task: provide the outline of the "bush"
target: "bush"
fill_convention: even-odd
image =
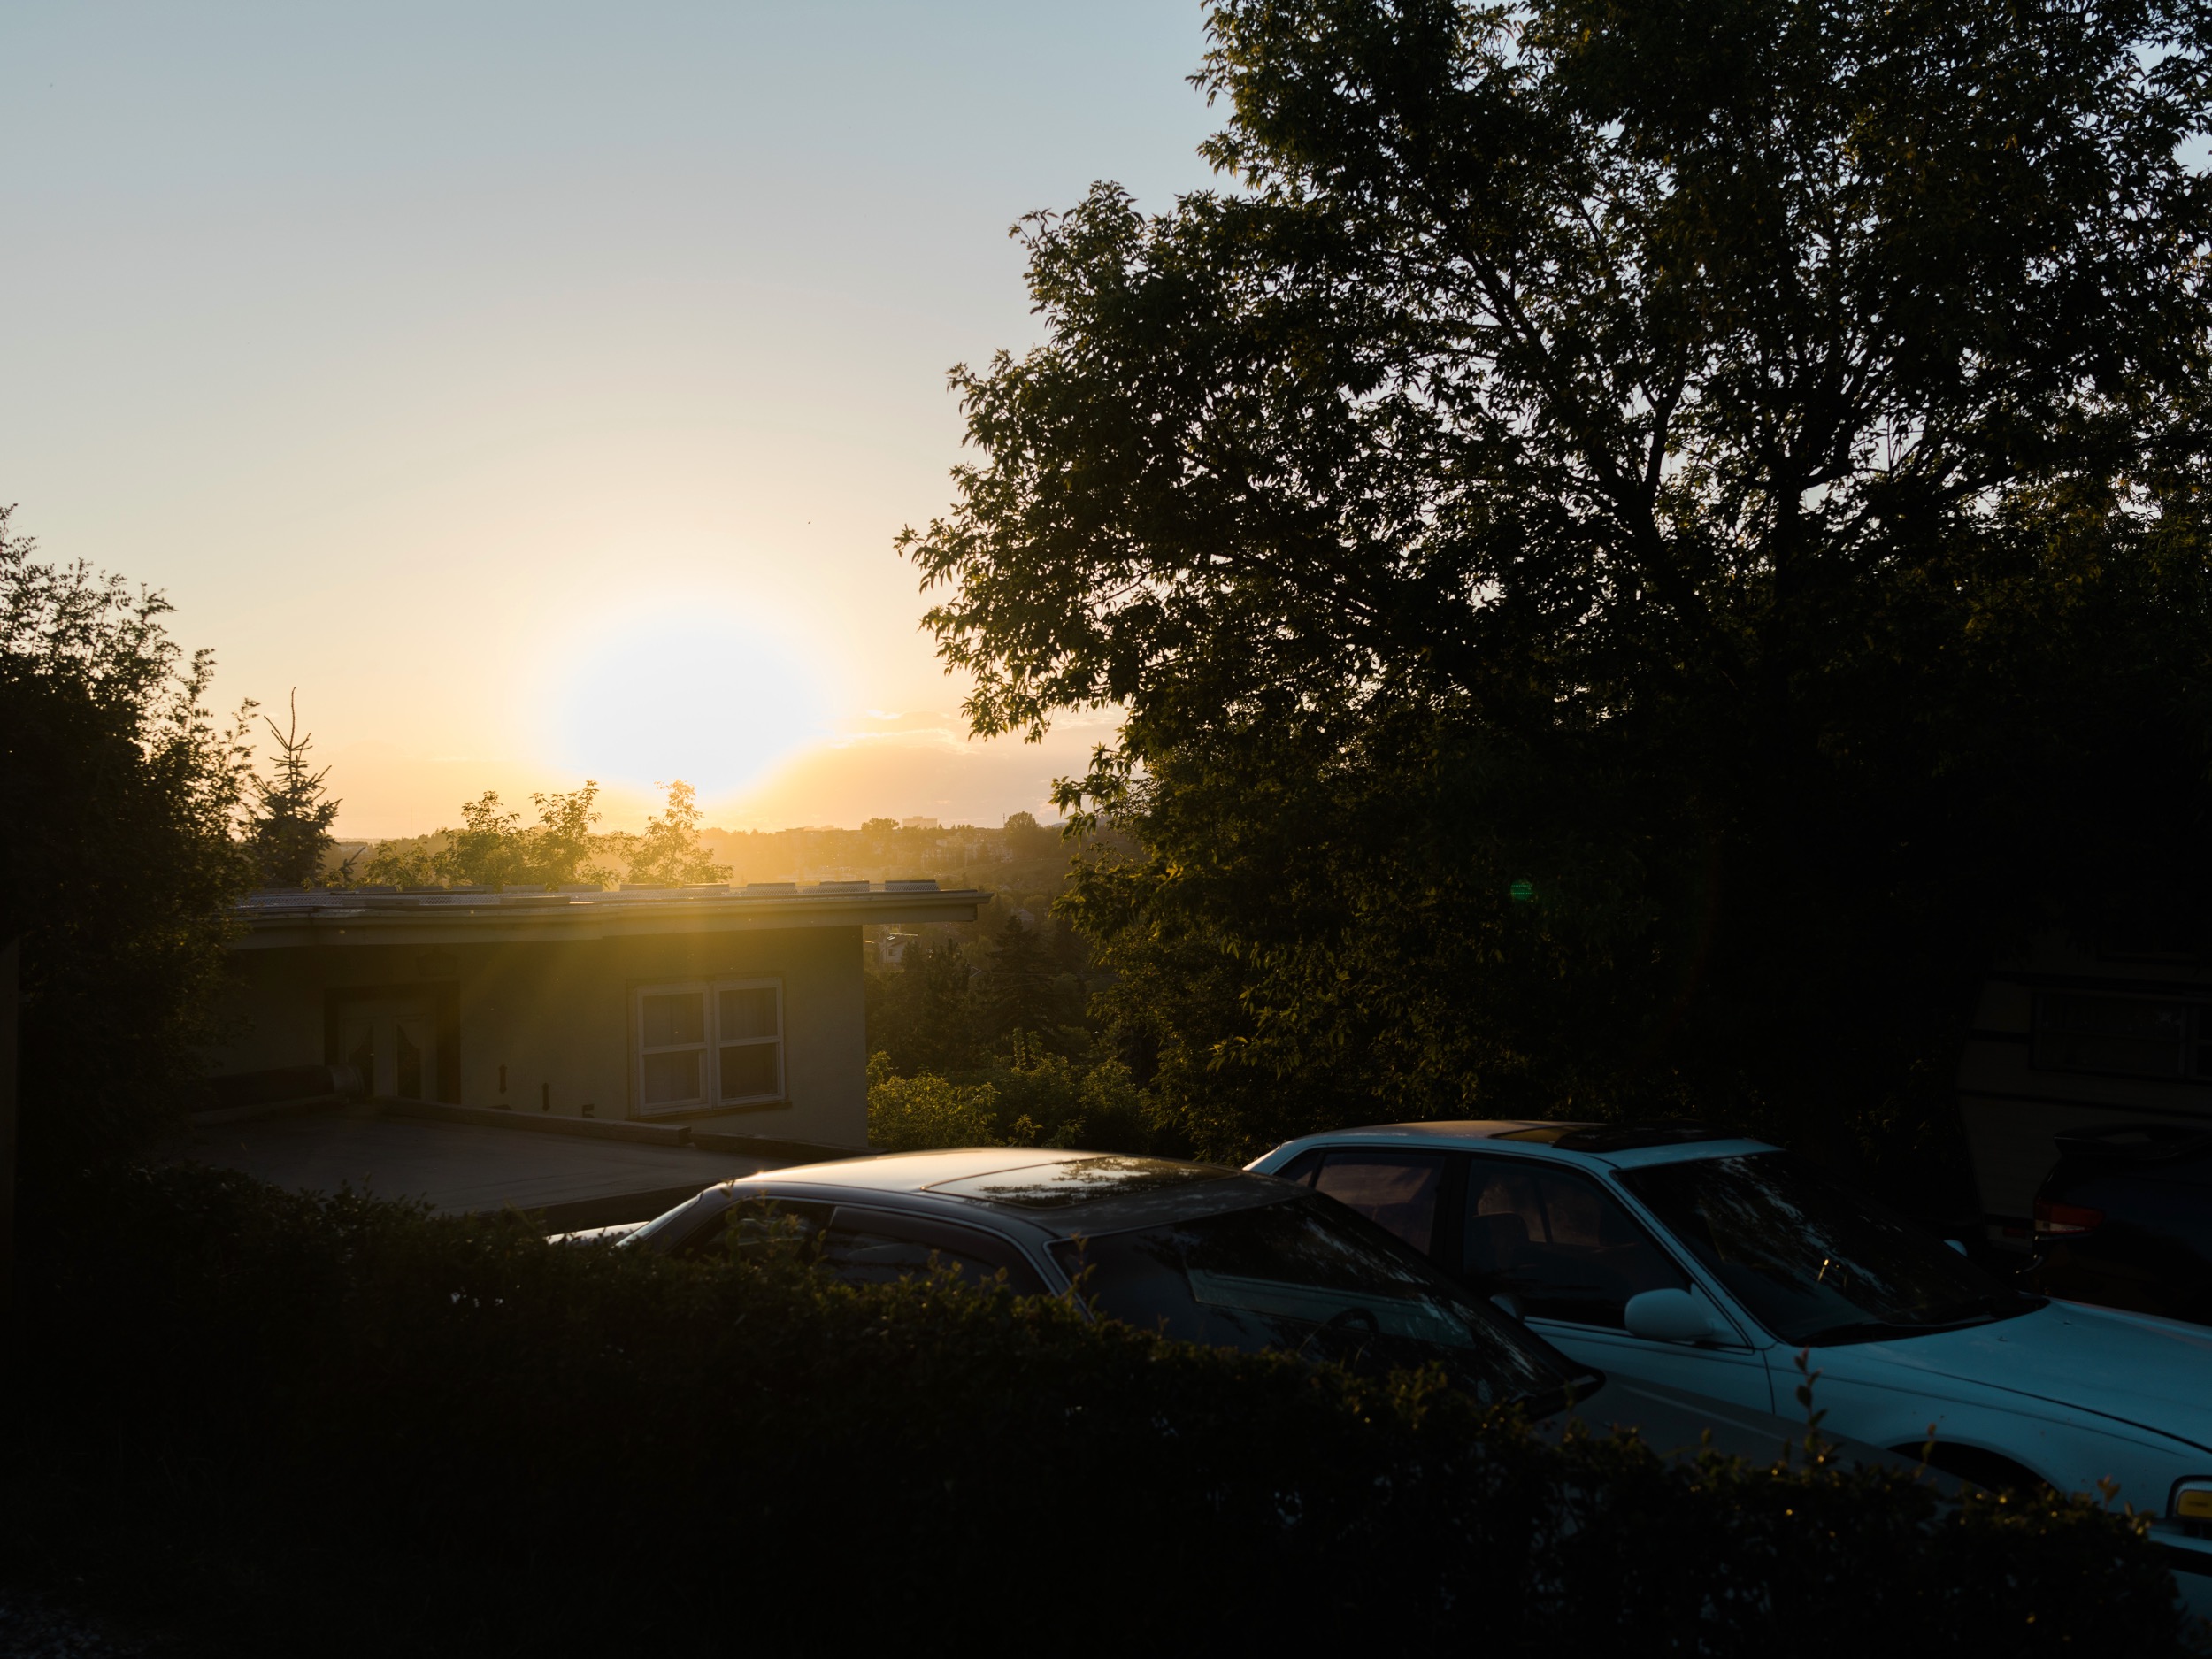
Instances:
[[[903,1079],[892,1074],[883,1055],[871,1056],[867,1110],[869,1142],[877,1150],[889,1152],[1002,1144],[995,1091],[987,1086],[960,1087],[934,1074]]]
[[[901,1078],[887,1052],[870,1056],[868,1108],[870,1144],[880,1151],[901,1151],[964,1146],[1040,1146],[1124,1153],[1178,1152],[1182,1148],[1158,1146],[1148,1095],[1137,1088],[1126,1067],[1110,1056],[1081,1065],[1063,1055],[1038,1051],[1017,1031],[1009,1059],[947,1076],[926,1072]]]
[[[394,1203],[286,1195],[234,1174],[142,1173],[40,1224],[5,1398],[0,1556],[22,1576],[60,1577],[224,1653],[637,1654],[866,1640],[1090,1649],[1232,1641],[1471,1642],[1501,1653],[1597,1651],[1861,1655],[1870,1644],[2039,1654],[2177,1651],[2168,1579],[2127,1521],[2078,1502],[1942,1503],[1923,1482],[1818,1462],[1763,1471],[1711,1457],[1670,1467],[1632,1441],[1578,1440],[1559,1449],[1416,1376],[1374,1383],[1281,1359],[1194,1348],[1087,1318],[1070,1302],[970,1291],[948,1278],[856,1290],[811,1276],[774,1240],[736,1236],[726,1259],[696,1264],[542,1242],[524,1218],[434,1219]]]

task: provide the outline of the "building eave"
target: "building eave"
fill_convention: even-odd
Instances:
[[[874,890],[861,892],[798,892],[784,894],[639,894],[570,895],[373,895],[348,903],[346,895],[260,895],[236,908],[240,931],[228,943],[231,950],[583,941],[621,938],[972,921],[989,895],[976,890]]]

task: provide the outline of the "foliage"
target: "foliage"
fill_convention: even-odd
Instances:
[[[884,1152],[994,1145],[1037,1146],[1133,1153],[1180,1150],[1180,1146],[1164,1143],[1154,1123],[1150,1100],[1134,1083],[1127,1068],[1110,1055],[1079,1064],[1063,1055],[1038,1049],[1016,1032],[1007,1054],[949,1078],[927,1072],[901,1077],[885,1051],[870,1055],[867,1130],[871,1147]]]
[[[39,563],[32,539],[10,531],[11,509],[0,509],[0,940],[21,937],[20,1137],[27,1179],[127,1153],[169,1122],[194,1071],[219,983],[227,904],[251,883],[252,870],[233,834],[249,778],[242,731],[219,726],[205,702],[214,659],[204,650],[187,658],[162,621],[172,608],[161,595],[78,565]]]
[[[680,779],[665,786],[666,798],[663,813],[649,818],[642,835],[609,837],[610,848],[625,860],[628,881],[671,886],[713,882],[727,879],[730,870],[715,863],[698,841],[701,821],[694,787]]]
[[[1002,1144],[998,1129],[995,1092],[987,1085],[963,1088],[933,1074],[902,1079],[892,1072],[884,1054],[870,1056],[867,1107],[868,1143],[878,1151],[891,1152]]]
[[[365,882],[407,887],[453,886],[603,887],[620,879],[662,886],[714,881],[728,876],[699,842],[700,817],[692,787],[680,780],[667,786],[664,812],[649,817],[644,833],[595,832],[597,783],[588,780],[580,790],[532,795],[540,821],[528,828],[493,790],[462,808],[463,827],[381,843],[360,877]]]
[[[1448,1643],[1509,1655],[1653,1648],[1704,1655],[1856,1655],[1868,1651],[2177,1652],[2170,1579],[2126,1521],[2079,1501],[1940,1505],[1924,1482],[1810,1459],[1765,1471],[1709,1458],[1671,1467],[1630,1440],[1551,1445],[1416,1376],[1371,1382],[1286,1359],[1191,1348],[1085,1316],[1071,1302],[969,1290],[950,1276],[851,1289],[810,1274],[772,1233],[734,1228],[725,1257],[695,1263],[544,1242],[520,1217],[439,1220],[393,1203],[283,1194],[234,1175],[185,1169],[141,1175],[36,1217],[22,1327],[0,1387],[0,1548],[15,1576],[58,1583],[223,1654],[639,1654],[818,1642],[827,1618],[841,1638],[911,1644],[915,1630],[979,1630],[1075,1651],[1220,1643]],[[1070,1614],[1071,1575],[1110,1586]],[[834,1582],[834,1608],[791,1587]]]
[[[261,887],[303,887],[317,884],[334,842],[331,833],[341,803],[326,795],[327,768],[311,770],[308,759],[313,737],[297,733],[296,690],[290,700],[288,726],[280,730],[271,718],[263,718],[277,747],[275,775],[268,780],[256,775],[250,784],[259,809],[247,826],[247,846]]]
[[[927,617],[947,664],[974,675],[973,729],[1035,733],[1058,710],[1118,706],[1125,725],[1061,801],[1140,839],[1143,853],[1089,863],[1069,908],[1117,978],[1106,1010],[1126,1041],[1156,1050],[1165,1107],[1216,1156],[1348,1117],[1679,1110],[1924,1163],[1975,983],[1991,956],[2051,926],[2086,932],[2171,910],[2202,933],[2212,882],[2200,852],[2212,739],[2212,605],[2200,489],[2212,195],[2186,157],[2207,124],[2203,15],[2179,4],[1617,6],[1571,0],[1496,8],[1424,0],[1222,0],[1199,83],[1231,111],[1206,154],[1233,183],[1147,219],[1112,185],[1025,233],[1043,344],[954,376],[982,463],[958,470],[956,511],[901,543],[941,597]]]

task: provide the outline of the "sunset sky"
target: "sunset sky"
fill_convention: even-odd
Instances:
[[[657,780],[692,779],[717,824],[764,827],[915,814],[995,823],[1078,765],[1102,727],[1064,725],[1042,746],[966,743],[893,536],[946,508],[961,427],[944,371],[1035,338],[1009,224],[1112,177],[1154,208],[1208,180],[1193,149],[1216,120],[1186,81],[1203,49],[1193,0],[1065,4],[71,6],[18,2],[0,10],[1,496],[51,559],[85,559],[167,590],[180,640],[219,653],[219,700],[298,698],[354,836],[410,833],[456,820],[464,797],[603,781],[612,826],[636,822]]]

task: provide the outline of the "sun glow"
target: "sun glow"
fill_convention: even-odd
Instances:
[[[738,794],[829,733],[826,695],[808,656],[765,618],[733,616],[726,609],[703,604],[683,615],[630,615],[611,619],[570,648],[553,672],[550,695],[544,699],[546,749],[564,771],[617,787],[644,790],[678,777],[687,780],[706,802]]]

